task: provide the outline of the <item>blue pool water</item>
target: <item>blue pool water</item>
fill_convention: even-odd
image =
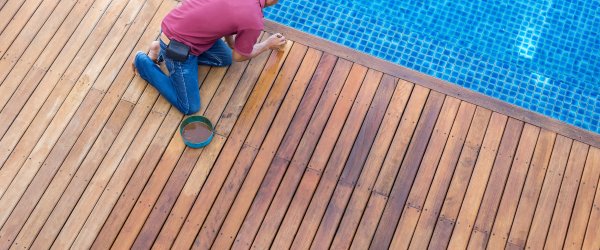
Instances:
[[[600,134],[600,0],[490,0],[477,1],[463,0],[319,0],[280,0],[280,4],[265,11],[266,18],[327,39],[404,66],[462,86]]]

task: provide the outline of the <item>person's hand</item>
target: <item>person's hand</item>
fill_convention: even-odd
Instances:
[[[278,33],[271,35],[267,40],[267,44],[270,50],[278,49],[282,48],[286,43],[286,39],[282,34]]]

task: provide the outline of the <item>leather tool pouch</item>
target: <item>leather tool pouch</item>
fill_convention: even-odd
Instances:
[[[177,61],[186,61],[188,57],[190,49],[188,46],[175,40],[171,40],[167,47],[166,51],[166,55],[170,58]]]

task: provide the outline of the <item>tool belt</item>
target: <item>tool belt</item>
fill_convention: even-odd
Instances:
[[[188,57],[190,51],[190,47],[178,41],[170,39],[163,33],[162,32],[160,37],[162,41],[166,44],[167,44],[166,52],[166,56],[174,60],[179,61],[186,61]]]

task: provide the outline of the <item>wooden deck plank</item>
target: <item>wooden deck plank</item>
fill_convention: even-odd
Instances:
[[[430,92],[426,103],[414,133],[413,139],[415,143],[410,143],[408,149],[390,193],[389,197],[379,223],[376,230],[370,247],[381,249],[382,247],[388,248],[393,240],[393,236],[410,191],[416,177],[417,172],[432,134],[434,127],[439,116],[445,100],[445,95],[438,92]]]
[[[23,4],[25,3],[25,1],[19,0],[12,0],[10,1],[6,0],[2,0],[6,3],[2,5],[2,9],[0,11],[0,16],[4,17],[0,20],[0,33],[8,26],[10,22]]]
[[[66,1],[60,1],[62,3],[59,5],[59,1],[54,0],[43,0],[36,8],[32,8],[24,11],[31,11],[31,15],[27,17],[20,23],[19,17],[15,17],[7,28],[0,36],[0,38],[3,42],[0,46],[0,58],[16,60],[19,58],[21,51],[28,47],[31,41],[37,34],[41,30],[44,32],[54,33],[54,29],[45,30],[40,29],[46,24],[47,20],[51,14],[57,18],[64,18],[68,13],[76,1],[72,0]],[[9,26],[15,24],[13,29]]]
[[[57,3],[57,0],[25,0],[20,7],[17,12],[12,15],[9,13],[5,13],[4,17],[12,16],[6,20],[0,20],[0,40],[4,42],[0,46],[0,56],[2,56],[6,50],[11,44],[21,31],[31,19],[33,15],[38,9],[39,5],[44,5],[45,2],[46,8],[50,8],[50,12]],[[48,9],[43,9],[37,14],[40,16],[45,15],[44,11],[48,11]]]
[[[375,232],[378,223],[394,181],[401,163],[408,147],[409,143],[425,105],[430,90],[416,85],[413,89],[405,111],[402,116],[401,121],[396,131],[380,172],[378,176],[364,212],[357,229],[355,235],[363,235],[366,237],[354,237],[350,248],[357,249],[363,249],[368,247],[371,243],[371,239]],[[398,131],[404,131],[399,134]]]
[[[280,106],[276,117],[261,147],[239,192],[225,220],[215,241],[211,247],[214,248],[231,248],[234,240],[254,199],[257,199],[256,195],[280,144],[298,108],[304,94],[322,56],[322,52],[312,49],[308,49],[305,57],[285,97],[281,103],[277,104],[277,98],[267,102],[269,104]]]
[[[339,178],[337,185],[330,195],[331,197],[319,226],[315,234],[312,244],[312,248],[326,248],[330,247],[352,194],[353,190],[357,183],[374,142],[378,131],[390,103],[393,94],[398,80],[388,75],[384,75],[378,88],[371,105],[362,125],[349,157]],[[350,244],[352,238],[346,238],[347,244]]]
[[[322,94],[305,102],[306,107],[303,111],[311,115],[295,118],[303,122],[301,126],[306,127],[304,132],[295,133],[284,139],[276,155],[277,157],[273,167],[280,168],[287,168],[279,187],[273,187],[274,197],[267,211],[255,237],[249,241],[253,248],[268,248],[271,244],[282,222],[288,207],[291,201],[312,154],[316,147],[318,141],[321,136],[326,125],[327,119],[332,113],[336,102],[344,86],[352,66],[351,62],[341,59],[338,60],[332,73],[324,75],[318,83],[325,85]],[[296,139],[302,136],[299,143]],[[320,99],[316,102],[320,95]]]
[[[23,28],[28,32],[21,33],[7,50],[0,60],[0,66],[3,70],[0,73],[0,103],[0,110],[4,108],[7,99],[22,85],[31,86],[36,84],[21,84],[22,78],[17,80],[10,80],[3,83],[8,75],[19,78],[25,75],[31,67],[24,62],[31,64],[37,59],[44,49],[53,49],[52,47],[48,47],[50,40],[58,32],[60,28],[70,25],[74,28],[85,15],[81,15],[81,13],[86,13],[91,5],[91,1],[66,1],[58,5],[52,14],[48,19],[39,18],[36,12],[33,17],[37,19],[28,23],[32,27]],[[52,44],[53,46],[62,47],[60,44]],[[19,96],[24,99],[24,94]],[[74,23],[70,23],[65,24],[65,21]],[[25,93],[30,94],[32,90]],[[39,8],[46,8],[44,5]],[[78,12],[78,16],[73,14]],[[30,32],[35,30],[36,33]],[[11,71],[15,68],[15,72]]]
[[[427,196],[419,217],[414,227],[410,244],[410,248],[422,249],[426,248],[434,228],[453,174],[468,133],[471,126],[472,122],[481,123],[485,124],[488,121],[481,121],[474,118],[476,106],[465,102],[461,102],[460,106],[446,144],[430,188],[427,194]]]
[[[542,130],[539,137],[533,157],[518,204],[508,238],[508,242],[506,244],[506,248],[524,248],[525,243],[535,208],[539,198],[543,183],[554,147],[557,135],[554,133],[546,130]],[[564,147],[564,138],[561,138],[561,147]]]
[[[292,244],[292,248],[299,248],[304,249],[310,247],[321,222],[328,223],[329,218],[323,218],[338,181],[344,173],[342,173],[347,162],[351,161],[359,161],[351,156],[354,143],[357,140],[367,143],[360,133],[364,121],[370,122],[380,120],[370,116],[368,111],[371,111],[371,104],[377,93],[377,98],[384,98],[389,99],[381,96],[381,92],[378,92],[383,74],[375,71],[368,71],[365,77],[346,122],[338,138],[333,152],[332,152],[329,160],[323,169],[318,169],[318,164],[307,166],[312,169],[321,171],[321,178],[317,185],[310,187],[310,192],[297,194],[294,196],[300,196],[304,194],[312,197],[304,215]],[[330,242],[322,242],[317,240],[313,246],[317,248],[327,248]],[[364,120],[367,116],[370,120]]]
[[[233,165],[216,198],[212,203],[203,225],[196,237],[197,245],[201,248],[210,248],[216,238],[219,231],[243,183],[248,176],[253,162],[259,150],[260,146],[263,142],[269,129],[273,123],[274,118],[279,106],[278,102],[284,98],[286,93],[306,54],[308,48],[302,45],[298,45],[294,44],[290,50],[288,56],[282,58],[284,62],[278,75],[272,84],[264,101],[262,107],[258,109],[258,113],[256,118],[246,137],[233,162],[225,163]],[[231,154],[237,153],[232,149]],[[220,155],[221,158],[226,155]]]
[[[454,174],[439,213],[439,217],[436,224],[432,230],[431,240],[429,243],[429,247],[440,249],[446,248],[449,242],[449,236],[452,232],[455,223],[458,216],[461,204],[463,199],[477,159],[483,143],[486,132],[491,121],[492,111],[479,107],[475,110],[475,116],[470,128],[464,145],[456,166]],[[498,126],[498,122],[493,126]]]
[[[433,178],[439,164],[453,124],[462,101],[452,97],[447,96],[435,126],[423,158],[407,199],[394,234],[390,247],[397,249],[407,249],[419,218],[428,192],[432,184]]]
[[[298,192],[291,197],[289,197],[290,201],[289,206],[273,242],[272,248],[289,248],[293,243],[295,234],[300,226],[307,207],[312,197],[314,190],[318,183],[328,161],[331,156],[342,158],[341,153],[334,155],[336,142],[343,130],[346,131],[344,124],[346,120],[350,115],[355,116],[352,111],[353,104],[358,98],[357,96],[368,70],[365,66],[354,64],[349,74],[345,84],[337,100],[331,116],[329,118],[313,154],[308,163],[297,188]]]
[[[71,135],[79,135],[82,131],[85,124],[89,121],[92,116],[95,118],[104,118],[103,121],[96,120],[89,125],[99,127],[95,130],[99,133],[101,126],[98,125],[105,123],[117,102],[119,97],[124,90],[129,80],[122,80],[121,77],[126,78],[131,78],[131,72],[127,68],[119,72],[119,77],[116,84],[113,84],[108,92],[104,97],[99,109],[100,112],[104,111],[104,115],[99,115],[93,116],[93,112],[88,112],[91,110],[96,110],[99,105],[97,100],[88,105],[79,108],[73,119],[61,134],[61,138],[58,139],[57,143],[67,143],[65,144],[57,144],[59,148],[70,149],[75,141],[76,136]],[[15,206],[17,200],[27,187],[28,181],[34,177],[36,170],[40,169],[42,164],[53,149],[52,143],[48,142],[41,147],[36,146],[31,154],[34,155],[26,160],[22,169],[27,171],[20,171],[17,176],[18,180],[17,185],[10,185],[10,191],[14,198],[10,199],[3,197],[0,203],[11,209]],[[116,73],[102,71],[99,81],[113,82]],[[122,59],[114,64],[114,60],[109,61],[109,68],[119,70],[125,61]],[[158,23],[161,17],[169,5],[165,5],[162,12],[157,15],[154,19],[154,24]],[[84,98],[83,103],[88,102],[88,97],[95,101],[96,95],[89,95]],[[148,21],[138,22],[141,29],[148,24]],[[156,32],[146,32],[143,36],[156,36]],[[96,90],[89,93],[95,93],[106,94],[101,90],[93,89]],[[62,155],[57,157],[64,159],[65,151],[57,153]],[[50,168],[48,171],[55,172],[57,167],[55,164],[54,168]],[[63,142],[62,138],[69,138],[71,142]],[[125,45],[125,50],[131,50]],[[137,41],[132,38],[127,40]],[[141,43],[136,46],[141,48]],[[117,53],[122,52],[117,48]],[[104,105],[108,105],[105,110]],[[65,137],[65,132],[69,137]]]
[[[547,235],[551,220],[562,181],[569,157],[569,152],[572,150],[573,140],[559,136],[558,136],[555,149],[557,149],[553,153],[544,181],[539,199],[537,204],[527,239],[525,247],[543,248],[544,243]]]
[[[565,240],[575,201],[578,191],[579,185],[584,169],[585,164],[589,149],[589,145],[588,145],[575,141],[572,148],[567,167],[564,174],[557,201],[555,206],[546,240],[545,246],[551,248],[563,248]]]
[[[468,243],[468,247],[473,248],[486,248],[491,232],[493,223],[497,213],[499,204],[504,193],[512,197],[514,193],[503,192],[507,187],[505,186],[510,171],[515,162],[514,161],[518,145],[523,137],[522,133],[524,124],[520,121],[510,118],[507,123],[503,140],[497,153],[496,159],[479,208]]]
[[[281,157],[290,158],[298,145],[303,133],[307,129],[310,119],[332,73],[338,58],[329,54],[323,54],[312,77],[301,99],[285,134],[278,146],[272,161],[255,198],[250,207],[233,244],[232,248],[237,248],[250,247],[270,204],[273,200],[278,186],[281,182],[283,177],[286,172],[286,166],[290,162]],[[295,100],[290,98],[286,97],[286,100]],[[348,71],[350,66],[348,62]]]
[[[600,177],[600,167],[595,167],[600,165],[600,150],[596,148],[590,148],[588,156],[577,196],[566,237],[564,248],[571,249],[581,249],[582,247],[588,222],[590,218],[591,211],[593,206],[595,190]]]
[[[75,7],[56,33],[48,43],[54,45],[49,48],[46,46],[43,51],[36,53],[29,48],[18,62],[13,62],[10,64],[16,64],[6,78],[2,77],[3,81],[0,85],[0,106],[3,107],[0,116],[2,120],[14,120],[22,109],[29,110],[31,106],[39,108],[50,94],[56,83],[62,76],[66,68],[73,59],[77,52],[94,29],[95,26],[107,10],[110,0],[101,0],[99,1],[94,1],[92,5],[80,5],[82,8]],[[0,133],[3,134],[11,123],[1,123],[0,127],[4,132]],[[44,46],[48,44],[39,44],[35,41],[34,47]],[[35,90],[39,84],[41,90]],[[80,13],[86,13],[83,18]],[[25,102],[31,102],[27,107]],[[71,46],[65,47],[66,42]]]
[[[414,85],[405,81],[398,81],[398,79],[394,79],[397,83],[379,130],[372,147],[366,160],[351,197],[342,217],[331,247],[335,249],[345,248],[349,248],[363,212],[367,203],[370,193],[374,186],[379,171],[382,166],[386,154],[392,142],[394,135],[413,89]]]
[[[74,78],[68,77],[62,79],[72,79],[58,82],[58,91],[53,92],[58,95],[45,102],[39,113],[35,114],[35,118],[32,122],[33,126],[20,126],[19,118],[12,124],[11,129],[1,140],[6,144],[1,144],[8,147],[16,146],[9,157],[8,151],[0,150],[0,163],[5,165],[3,169],[6,172],[0,173],[0,195],[5,191],[4,181],[7,177],[12,179],[17,173],[29,154],[37,147],[49,146],[54,144],[83,99],[100,73],[101,69],[106,64],[100,63],[88,64],[93,57],[93,62],[108,62],[119,42],[121,37],[133,23],[140,9],[142,9],[141,0],[134,0],[115,23],[115,27],[99,48],[95,49],[90,48],[87,53],[80,51],[72,65],[76,65],[70,72]],[[130,31],[134,34],[143,30]],[[146,4],[144,10],[149,11]],[[79,60],[84,61],[80,65]],[[23,134],[23,140],[19,140]],[[23,131],[26,127],[28,131]]]
[[[488,245],[492,247],[504,248],[506,243],[515,214],[521,193],[522,193],[525,181],[540,133],[540,128],[533,126],[529,124],[525,124],[522,135],[509,175],[500,203],[489,238]]]

